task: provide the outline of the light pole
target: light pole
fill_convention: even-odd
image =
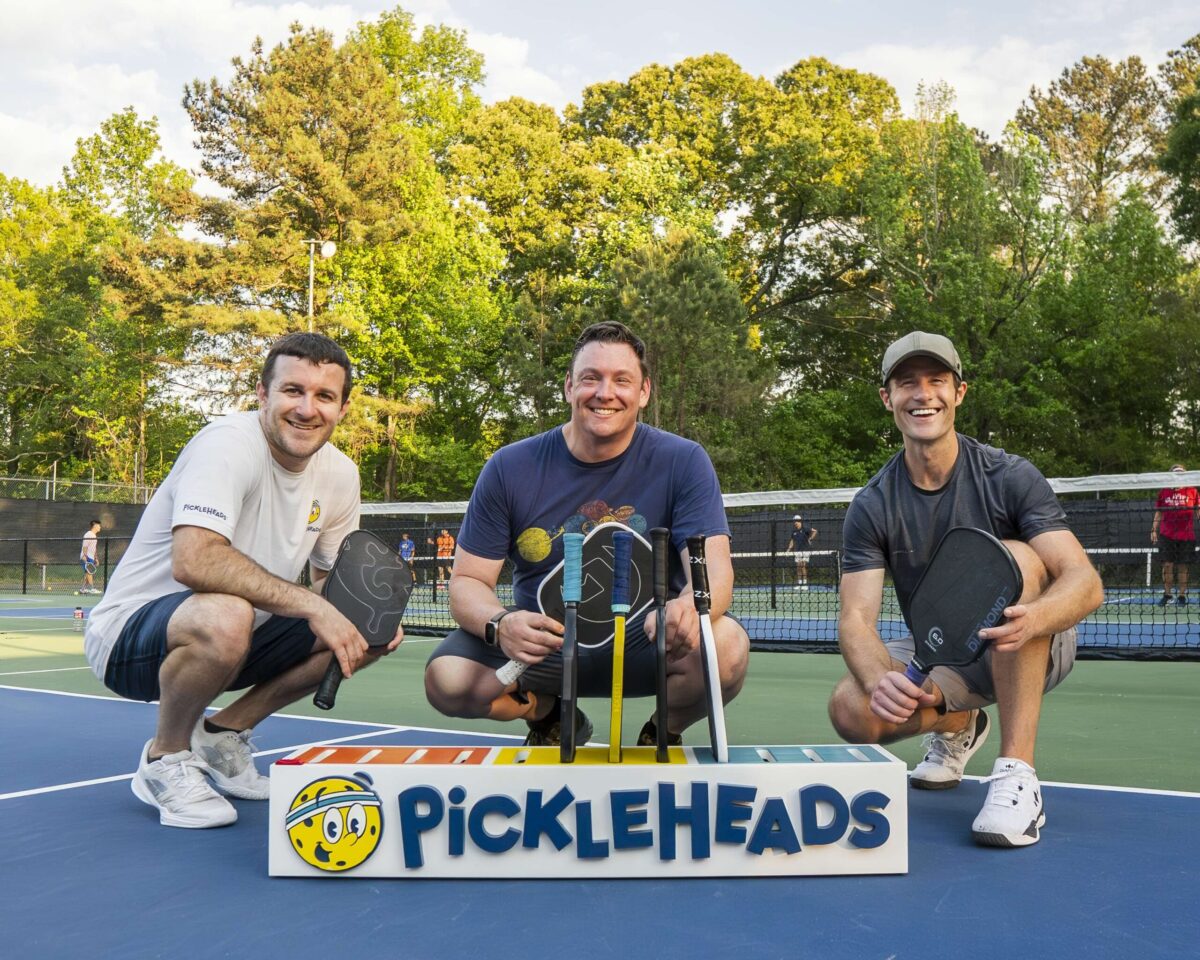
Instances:
[[[313,328],[314,278],[314,257],[318,247],[322,259],[330,259],[336,252],[336,244],[332,241],[322,241],[318,239],[308,239],[303,242],[308,246],[309,256],[308,312],[308,331],[312,332]]]

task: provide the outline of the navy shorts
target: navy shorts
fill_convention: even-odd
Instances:
[[[159,669],[167,654],[167,631],[169,622],[175,611],[193,592],[186,590],[161,597],[142,606],[126,622],[108,660],[104,680],[106,687],[125,698],[150,702],[160,698]],[[310,657],[313,652],[315,637],[306,619],[272,616],[253,632],[249,651],[240,671],[228,689],[242,689],[273,679]]]
[[[654,696],[656,688],[656,645],[646,634],[643,626],[652,606],[626,625],[624,696],[632,698]],[[609,697],[612,691],[612,642],[599,647],[578,648],[578,695],[584,697]],[[436,646],[427,663],[441,656],[456,656],[497,669],[508,663],[509,659],[498,647],[489,647],[478,637],[460,628],[450,633]],[[519,690],[560,694],[562,686],[562,653],[555,653],[526,669],[517,682]],[[728,618],[741,625],[731,614],[724,614]]]

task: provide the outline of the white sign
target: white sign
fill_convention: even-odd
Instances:
[[[428,877],[432,878],[645,877],[884,874],[907,873],[907,785],[905,764],[877,746],[731,746],[729,764],[714,764],[707,748],[671,748],[671,763],[656,764],[654,747],[624,748],[622,764],[607,764],[607,747],[580,747],[574,764],[560,764],[558,747],[307,747],[271,767],[269,871],[272,876]]]

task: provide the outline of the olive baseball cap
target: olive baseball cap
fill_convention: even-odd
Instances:
[[[896,367],[906,360],[916,356],[928,356],[946,365],[961,381],[962,377],[962,365],[959,355],[952,342],[944,336],[915,330],[893,342],[885,352],[881,366],[882,380],[884,387]]]

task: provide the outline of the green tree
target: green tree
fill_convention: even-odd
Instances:
[[[1161,95],[1154,79],[1136,55],[1115,63],[1102,56],[1086,57],[1063,71],[1044,93],[1034,86],[1015,116],[1019,128],[1039,138],[1054,161],[1052,188],[1074,217],[1089,223],[1104,219],[1115,200],[1131,185],[1141,186],[1148,197],[1156,197],[1162,188],[1154,162],[1160,135],[1158,123]]]

